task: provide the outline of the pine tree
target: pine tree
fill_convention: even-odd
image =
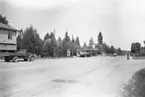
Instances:
[[[54,36],[54,34],[55,33],[51,32],[49,37],[50,37],[51,40]]]
[[[65,36],[65,40],[66,42],[70,41],[70,36],[69,38],[67,30]]]
[[[66,30],[65,36],[63,40],[63,55],[66,56],[67,55],[68,45],[69,40],[70,42],[70,37],[68,36],[68,32]]]
[[[55,33],[51,32],[50,37],[51,41],[50,42],[50,54],[53,58],[54,57],[56,56],[57,48],[57,41],[55,37]]]
[[[113,45],[111,45],[110,50],[111,50],[111,54],[115,53],[115,49]]]
[[[72,41],[74,44],[75,41],[73,35],[72,36]]]
[[[94,42],[93,38],[91,37],[89,41],[89,48],[93,48]]]
[[[17,38],[17,49],[19,50],[24,48],[23,41],[23,31],[21,29],[21,33],[20,31]]]
[[[87,47],[87,45],[85,41],[83,47],[85,50]]]
[[[79,48],[80,46],[80,41],[78,35],[76,38],[76,43]]]
[[[101,32],[99,32],[98,39],[98,43],[101,44],[103,43],[103,37]]]
[[[35,29],[31,26],[29,27],[27,27],[24,32],[23,38],[23,42],[24,48],[28,50],[29,52],[39,54],[41,53],[43,47],[43,43],[40,37],[39,38],[39,34],[38,34],[36,29]]]
[[[59,37],[57,41],[58,47],[58,54],[59,58],[61,56],[63,56],[63,45],[61,37]]]
[[[48,39],[49,37],[50,39],[49,33],[47,33],[44,37],[44,41]]]

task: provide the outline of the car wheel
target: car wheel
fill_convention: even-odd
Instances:
[[[32,58],[31,56],[29,60],[32,61],[35,59],[33,55]]]
[[[5,57],[4,58],[5,62],[10,62],[10,58],[7,56]]]
[[[16,56],[13,57],[13,62],[17,62],[18,61],[18,57]]]
[[[28,61],[28,59],[24,59],[24,61]]]

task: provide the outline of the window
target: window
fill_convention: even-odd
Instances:
[[[8,32],[8,39],[12,39],[12,32]]]

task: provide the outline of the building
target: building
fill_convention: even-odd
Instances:
[[[18,30],[15,29],[8,25],[1,23],[0,24],[0,51],[13,51],[17,50],[17,39],[16,41],[17,37],[16,39],[17,33]]]
[[[85,48],[81,48],[77,50],[78,54],[80,54],[80,52],[87,52],[92,56],[96,56],[94,55],[98,54],[99,51],[98,48],[87,48],[83,49]]]

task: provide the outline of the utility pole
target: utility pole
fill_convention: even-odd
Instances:
[[[54,30],[54,37],[55,35],[55,28]]]
[[[55,52],[56,54],[55,50],[56,52],[55,47],[54,43],[55,43],[53,40],[53,57],[55,57]],[[54,31],[54,37],[52,38],[55,38],[55,28]]]
[[[143,49],[145,54],[145,40],[144,42],[144,48]]]

